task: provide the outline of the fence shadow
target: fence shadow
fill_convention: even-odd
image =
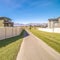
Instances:
[[[13,37],[1,40],[0,41],[0,47],[3,47],[7,45],[20,39],[28,36],[29,35],[24,29],[21,34],[18,36]]]
[[[24,31],[18,36],[17,36],[5,39],[1,40],[0,41],[0,47],[4,47],[5,46],[18,40],[24,37],[23,36]]]
[[[24,33],[23,38],[29,36],[29,33],[26,31],[24,31]]]
[[[7,45],[16,41],[20,39],[28,36],[29,35],[24,29],[21,34],[18,36],[13,37],[1,40],[0,41],[0,47],[3,47]]]

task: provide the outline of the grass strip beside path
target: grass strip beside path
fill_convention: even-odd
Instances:
[[[23,39],[23,35],[24,31],[22,31],[22,33],[18,36],[17,36],[10,38],[2,40],[0,40],[0,60],[16,60],[16,57],[20,47]]]
[[[39,38],[43,40],[45,42],[50,46],[56,50],[56,51],[60,53],[60,34],[58,33],[52,33],[41,31],[40,31],[36,29],[32,28],[30,31]]]

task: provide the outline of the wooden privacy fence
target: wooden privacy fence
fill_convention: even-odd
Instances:
[[[19,35],[22,31],[22,28],[20,27],[1,27],[0,30],[0,40],[12,37]]]

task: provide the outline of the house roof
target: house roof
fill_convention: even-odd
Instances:
[[[10,20],[11,22],[11,19],[7,17],[0,17],[0,20]]]
[[[58,20],[60,17],[56,18],[47,19],[50,21],[58,21]]]
[[[50,21],[58,21],[58,19],[47,19]]]

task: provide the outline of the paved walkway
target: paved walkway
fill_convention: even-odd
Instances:
[[[21,48],[19,52],[16,60],[60,60],[60,54],[59,54],[54,50],[51,48],[45,43],[41,40],[39,39],[29,32],[29,36],[25,31],[24,35],[24,39],[22,43]]]

